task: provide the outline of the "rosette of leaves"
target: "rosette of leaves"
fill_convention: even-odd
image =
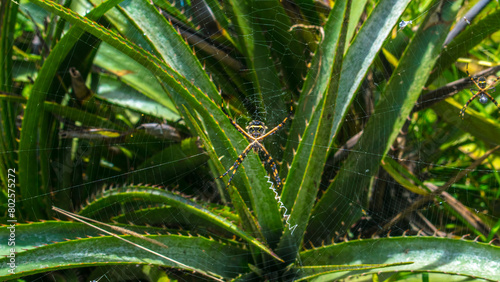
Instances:
[[[444,49],[446,36],[464,8],[461,1],[337,1],[333,4],[308,1],[206,1],[169,3],[165,1],[67,1],[63,5],[47,0],[34,0],[28,3],[7,2],[2,7],[2,100],[1,169],[16,168],[16,218],[23,223],[16,226],[16,271],[10,272],[9,257],[2,258],[2,279],[45,277],[50,272],[52,277],[119,280],[195,280],[286,281],[351,279],[355,280],[456,279],[499,280],[500,249],[489,241],[497,237],[500,223],[473,215],[466,206],[451,201],[455,198],[436,186],[429,165],[437,161],[435,154],[454,155],[444,147],[434,145],[417,167],[406,167],[402,159],[420,149],[409,141],[423,142],[427,133],[402,135],[409,128],[430,128],[436,114],[452,134],[441,139],[448,145],[469,132],[484,149],[499,136],[498,126],[471,110],[474,127],[456,126],[461,103],[449,99],[433,106],[435,116],[413,106],[432,89],[453,77],[454,62],[499,29],[497,10],[479,17]],[[230,167],[249,143],[219,108],[223,98],[238,124],[259,118],[271,129],[286,116],[293,96],[294,117],[283,130],[264,141],[273,158],[280,161],[280,175],[284,182],[282,191],[273,190],[274,182],[257,154],[249,153],[229,186],[212,180]],[[435,221],[421,227],[408,217],[396,225],[383,226],[406,207],[390,210],[380,208],[385,203],[373,196],[384,177],[409,194],[408,201],[417,202],[416,198],[445,200],[445,207],[453,216],[438,219],[432,208],[424,214],[415,209],[410,212]],[[78,222],[56,220],[52,205],[75,211],[81,216],[111,223],[122,240]],[[444,221],[454,224],[457,236],[445,236],[433,225],[445,226]],[[23,43],[23,30],[42,43],[40,47]],[[144,122],[159,122],[160,134],[145,130]],[[401,18],[413,18],[411,25],[398,29]],[[475,233],[475,242],[461,239],[466,233]],[[6,243],[10,232],[4,227],[0,234]],[[2,254],[9,254],[10,248],[2,243]],[[6,204],[9,191],[6,187],[2,196]],[[8,215],[8,205],[2,205],[3,214]],[[3,184],[9,180],[2,174]]]

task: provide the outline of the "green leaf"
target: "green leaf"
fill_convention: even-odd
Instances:
[[[216,89],[207,74],[189,46],[171,24],[158,11],[149,1],[141,0],[136,1],[129,1],[122,3],[121,7],[132,22],[139,30],[140,34],[143,34],[145,39],[158,56],[179,74],[209,96],[213,98],[218,96]]]
[[[309,281],[314,278],[317,280],[318,278],[320,279],[323,277],[329,278],[330,274],[338,272],[354,271],[365,270],[388,267],[397,265],[412,264],[412,262],[405,263],[379,264],[371,264],[349,265],[321,265],[298,267],[297,269],[300,276],[298,279],[294,278],[294,281]]]
[[[361,15],[365,11],[365,7],[367,2],[367,0],[358,0],[355,5],[351,8],[351,11],[349,21],[348,30],[346,38],[349,43],[351,41],[355,31],[359,24]],[[362,33],[361,29],[359,33]]]
[[[101,128],[120,130],[124,130],[124,128],[114,123],[107,119],[89,112],[81,110],[66,106],[63,106],[57,103],[47,101],[44,104],[44,108],[46,111],[70,120],[82,122],[82,126]]]
[[[102,43],[96,55],[95,64],[109,72],[117,74],[118,78],[114,81],[111,76],[101,75],[99,78],[99,83],[96,95],[100,98],[107,100],[111,103],[129,107],[146,113],[155,116],[169,120],[179,120],[179,115],[172,101],[164,99],[164,103],[157,103],[166,97],[161,85],[157,80],[155,76],[149,75],[143,75],[149,71],[143,66],[136,62],[131,58],[111,47],[109,44]]]
[[[257,219],[251,214],[245,202],[239,193],[238,190],[233,188],[233,186],[227,186],[226,189],[227,189],[235,209],[238,213],[240,218],[243,223],[241,226],[243,230],[251,232],[251,235],[262,240],[266,240],[262,233],[258,225]],[[195,128],[196,131],[200,137],[204,142],[207,153],[214,159],[214,153],[209,141],[205,133],[201,131],[200,127],[197,124],[196,120],[186,111],[188,117]],[[215,166],[221,166],[219,162],[215,162]],[[221,191],[222,195],[225,191]]]
[[[154,46],[165,61],[187,80],[183,85],[187,87],[192,94],[195,91],[203,97],[196,95],[198,100],[206,99],[205,94],[214,99],[219,97],[213,84],[199,62],[183,39],[167,21],[146,1],[131,1],[124,8],[129,14],[134,23],[147,35],[147,40],[151,42],[151,46]],[[250,189],[250,184],[246,184],[246,189],[252,193],[251,199],[261,199],[264,201],[259,205],[253,204],[253,210],[255,210],[264,234],[269,242],[276,242],[280,234],[278,232],[281,221],[276,204],[271,196],[271,191],[263,187],[260,190],[257,185]],[[204,117],[205,125],[208,129],[209,136],[213,136],[210,141],[218,143],[213,145],[219,151],[220,145],[224,144],[224,150],[231,150],[231,145],[220,142],[220,136],[223,136],[224,131],[213,122],[214,117],[208,114],[207,107],[196,110]],[[267,84],[261,86],[274,90],[278,89],[279,81],[270,81],[269,74],[265,76],[259,72],[260,79]],[[269,66],[269,59],[265,56],[259,56],[259,61],[255,63],[267,64],[266,67]],[[252,177],[252,174],[248,175],[250,179],[265,179],[260,172],[258,177]],[[177,105],[185,104],[180,100],[174,98]],[[258,162],[258,158],[254,158],[254,164]],[[241,152],[243,148],[236,151]],[[194,83],[194,87],[189,84]],[[257,165],[262,168],[262,164]],[[261,69],[267,69],[262,66]],[[210,119],[210,123],[206,122]],[[215,111],[220,113],[220,110]],[[236,156],[231,159],[236,159]]]
[[[147,264],[179,268],[187,270],[205,274],[221,276],[227,279],[232,278],[239,273],[247,271],[248,252],[232,245],[215,241],[207,238],[201,237],[170,235],[151,235],[147,237],[158,241],[166,245],[166,249],[131,236],[120,236],[138,244],[144,245],[148,248],[181,263],[188,266],[189,268],[184,267],[126,243],[113,237],[101,237],[80,239],[43,246],[16,254],[16,262],[23,262],[16,264],[15,275],[9,275],[7,262],[10,258],[0,258],[0,264],[4,266],[0,272],[0,277],[4,279],[12,279],[29,275],[63,269],[94,266],[133,264]]]
[[[356,270],[336,273],[322,277],[329,280],[344,279],[352,275],[391,272],[428,272],[449,273],[486,279],[500,280],[500,263],[497,259],[500,255],[500,247],[471,241],[444,238],[428,237],[396,237],[390,238],[358,240],[317,248],[300,253],[300,260],[303,266],[330,265],[346,265],[362,263],[367,264],[387,264],[405,262],[413,262],[413,264],[392,266],[388,268],[356,271]]]
[[[339,130],[349,107],[365,75],[386,39],[403,12],[410,0],[386,0],[379,2],[354,39],[346,53],[344,59],[347,63],[343,64],[340,80],[339,93],[335,103],[334,129],[331,134],[332,139],[330,146]],[[320,98],[330,79],[330,75],[334,57],[326,55],[331,53],[336,39],[332,38],[330,32],[325,32],[325,38],[319,47],[312,64],[313,66],[307,75],[291,129],[286,151],[283,158],[285,163],[291,162],[295,147],[299,142],[299,135],[305,138],[303,132],[306,127],[306,123],[311,120],[313,111],[318,106]],[[331,30],[330,21],[325,25],[325,30]],[[352,16],[357,12],[353,10]]]
[[[373,63],[376,56],[385,42],[388,36],[397,22],[410,0],[387,0],[385,1],[380,1],[370,15],[357,34],[345,55],[344,61],[347,62],[343,66],[340,79],[339,94],[335,102],[335,114],[330,146],[333,142],[334,138],[338,133],[349,108],[369,68]]]
[[[171,3],[165,0],[153,0],[154,4],[156,5],[167,12],[168,12],[168,14],[174,17],[178,20],[182,21],[183,24],[187,25],[192,29],[196,29],[196,28],[192,22],[180,11],[176,8],[175,3],[175,2]]]
[[[310,135],[303,135],[307,125],[311,120],[312,116],[316,108],[321,106],[323,93],[325,92],[332,78],[331,76],[334,62],[334,56],[327,55],[335,53],[338,42],[338,35],[331,32],[326,32],[324,37],[321,42],[311,63],[312,67],[308,73],[301,92],[301,95],[294,113],[294,117],[286,147],[283,157],[283,162],[288,166],[282,166],[282,178],[289,172],[286,169],[291,163],[295,156],[294,152],[300,141],[306,144],[310,143]],[[285,206],[290,206],[293,202],[294,198],[297,194],[298,186],[297,189],[291,189],[284,192],[284,200]],[[326,30],[331,30],[340,24],[341,19],[335,17],[331,12],[325,27]],[[295,166],[301,166],[297,162]]]
[[[4,244],[0,245],[0,252],[8,255],[10,248],[14,247],[18,253],[19,253],[46,245],[51,244],[55,244],[69,240],[73,240],[88,237],[97,237],[102,235],[102,232],[85,224],[81,223],[64,221],[46,221],[42,222],[37,222],[26,224],[17,224],[15,227],[15,233],[16,235],[15,246],[8,246],[8,244]],[[115,226],[122,227],[141,234],[151,233],[164,232],[164,228],[137,226],[133,226],[122,224],[115,224]],[[0,239],[5,240],[7,243],[10,233],[10,229],[2,228],[0,231]]]
[[[387,153],[398,134],[420,94],[441,50],[435,46],[441,46],[459,7],[460,2],[445,3],[441,9],[430,11],[416,35],[409,45],[387,85],[384,94],[367,124],[363,134],[349,155],[341,170],[315,207],[308,230],[324,230],[327,225],[329,230],[342,232],[361,216],[362,210],[366,203],[371,177],[377,173],[382,159]],[[314,243],[318,243],[324,240],[329,240],[334,232],[324,232],[324,236],[314,237]],[[441,13],[441,21],[434,17],[435,13]],[[337,105],[344,105],[337,99]],[[336,216],[330,216],[336,210]]]
[[[283,92],[280,88],[281,83],[272,81],[268,76],[267,70],[274,71],[273,64],[281,74],[281,80],[287,82],[289,89],[296,89],[301,86],[302,82],[301,75],[307,71],[306,64],[298,64],[306,59],[305,50],[307,50],[301,42],[300,33],[290,31],[292,18],[287,13],[283,5],[280,1],[266,1],[250,0],[248,8],[246,11],[251,12],[241,15],[251,17],[252,27],[257,28],[254,23],[258,23],[260,28],[254,29],[254,33],[262,29],[267,40],[261,43],[259,36],[255,35],[255,39],[254,44],[263,46],[255,46],[255,51],[253,59],[256,69],[254,69],[258,76],[262,76],[260,84],[262,87],[263,95],[268,97],[263,97],[264,104],[268,112],[275,109],[283,111],[286,108],[276,108],[270,107],[267,103],[276,100],[277,93]],[[277,63],[273,63],[271,59],[263,56],[268,44],[272,58],[277,58]],[[268,124],[281,122],[279,117],[275,117],[271,119],[268,118]],[[258,68],[266,63],[271,64],[262,69]],[[270,87],[268,83],[276,83],[275,87]],[[277,105],[284,106],[282,104],[276,103]],[[288,100],[287,95],[285,100]],[[256,61],[262,61],[261,63]],[[263,80],[266,79],[271,81]]]
[[[145,202],[152,203],[163,203],[171,205],[184,211],[190,213],[221,227],[245,240],[250,244],[260,249],[271,256],[280,261],[281,260],[273,251],[258,240],[254,238],[234,224],[225,218],[215,214],[207,208],[195,202],[175,193],[157,188],[142,186],[124,186],[117,189],[107,190],[103,192],[102,196],[81,210],[80,215],[90,217],[104,212],[108,209],[112,208],[112,204],[136,201],[140,199]]]
[[[208,156],[200,150],[196,138],[188,138],[183,140],[180,144],[174,144],[147,159],[138,166],[134,174],[129,177],[129,179],[136,183],[151,183],[152,179],[160,177],[156,182],[168,184],[176,181],[172,181],[178,176],[179,171],[186,172],[191,171],[204,164],[208,160]]]
[[[251,95],[255,96],[255,107],[259,109],[265,109],[264,116],[268,113],[282,112],[286,108],[284,104],[284,100],[280,98],[276,99],[282,91],[281,85],[275,65],[271,59],[271,55],[265,38],[263,32],[263,28],[255,21],[250,19],[254,16],[262,17],[261,20],[266,21],[261,11],[259,16],[258,7],[266,4],[257,4],[250,1],[234,0],[230,0],[236,22],[237,22],[238,37],[246,61],[246,66],[250,73],[249,74],[253,83],[253,89]],[[282,118],[271,114],[267,119],[267,124],[278,124]],[[272,9],[279,13],[275,1],[271,1]],[[285,38],[290,38],[288,33]]]
[[[136,208],[130,212],[127,212],[114,217],[110,218],[111,221],[126,224],[132,223],[134,225],[122,226],[128,229],[131,227],[137,227],[137,225],[143,225],[166,226],[177,228],[190,232],[194,232],[206,236],[214,236],[214,234],[227,238],[231,238],[234,234],[200,217],[193,214],[184,212],[182,209],[170,206],[161,206],[159,207],[139,209]],[[222,207],[213,210],[213,212],[238,225],[239,219],[228,207]],[[151,205],[151,203],[146,204]]]
[[[88,32],[111,45],[143,65],[161,79],[164,85],[175,98],[177,104],[187,103],[201,115],[215,149],[220,156],[229,155],[233,161],[238,157],[238,152],[242,152],[248,141],[231,124],[214,101],[209,96],[218,95],[213,85],[209,92],[204,93],[189,81],[163,62],[149,53],[125,39],[111,30],[106,30],[101,26],[55,3],[44,0],[32,0],[38,4],[62,17],[75,25],[83,28]],[[244,184],[239,187],[241,194],[248,199],[251,194],[252,208],[256,214],[264,234],[269,242],[276,242],[280,234],[280,229],[275,227],[281,224],[278,208],[272,197],[273,192],[267,188],[264,167],[257,156],[250,154],[245,161],[252,169],[245,171],[242,166],[238,171],[242,178],[236,178],[234,182]],[[161,97],[156,101],[164,105],[168,105],[169,99]],[[256,180],[250,190],[248,179]],[[260,205],[254,204],[258,198]],[[219,123],[223,125],[226,130],[222,129]]]
[[[328,31],[333,34],[333,39],[336,43],[336,47],[333,53],[327,55],[334,57],[334,67],[330,76],[331,80],[324,96],[321,106],[317,107],[314,113],[313,118],[305,130],[305,139],[300,143],[292,164],[283,192],[286,197],[283,201],[285,205],[292,202],[289,197],[300,199],[299,201],[295,201],[290,213],[290,222],[298,224],[296,230],[289,227],[285,229],[285,232],[278,248],[278,253],[290,263],[295,259],[300,246],[313,205],[315,201],[328,151],[324,149],[328,146],[333,122],[334,110],[331,106],[333,102],[338,94],[339,81],[335,78],[339,76],[340,71],[342,67],[342,60],[347,29],[348,20],[351,1],[337,1],[330,16],[334,23],[332,28]],[[303,162],[307,159],[307,163]]]

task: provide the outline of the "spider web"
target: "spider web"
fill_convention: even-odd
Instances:
[[[88,120],[72,121],[62,110],[53,112],[54,125],[68,135],[50,141],[50,177],[47,194],[55,195],[51,204],[77,210],[94,197],[100,198],[101,188],[134,183],[158,185],[213,204],[223,205],[223,199],[218,186],[225,186],[225,181],[215,182],[214,168],[201,143],[189,128],[189,122],[179,114],[181,105],[173,103],[159,104],[152,99],[156,93],[166,93],[155,76],[138,64],[105,43],[95,45],[91,37],[82,37],[78,43],[90,56],[95,52],[92,69],[79,71],[89,74],[84,83],[95,93],[96,99],[84,100],[77,98],[76,84],[47,94],[47,100],[74,107],[88,113]],[[439,187],[454,177],[490,148],[489,144],[468,133],[468,128],[476,126],[469,114],[475,111],[493,120],[499,115],[493,103],[482,105],[475,101],[470,104],[461,125],[446,122],[434,107],[412,115],[399,136],[395,147],[387,155],[430,187]],[[401,222],[391,227],[391,235],[416,234],[447,236],[461,236],[471,233],[450,200],[455,197],[462,205],[463,213],[467,210],[488,223],[500,221],[497,204],[500,197],[499,158],[493,155],[446,190],[450,197],[429,201]],[[352,149],[351,144],[370,118],[385,113],[373,111],[394,68],[390,59],[399,57],[408,36],[413,34],[432,6],[412,2],[403,16],[400,24],[388,38],[379,61],[371,68],[347,114],[326,165],[319,189],[324,192],[333,178],[344,169],[343,161]],[[213,72],[214,83],[222,89],[222,95],[235,121],[243,128],[252,120],[264,121],[270,130],[288,115],[289,107],[287,103],[292,96],[297,104],[303,81],[294,81],[306,73],[295,73],[265,78],[259,92],[252,78],[245,77],[227,81],[218,80],[216,69],[208,67],[206,72]],[[336,195],[347,200],[337,211],[343,214],[354,206],[362,207],[366,214],[350,229],[335,236],[335,242],[374,235],[386,237],[387,233],[377,234],[386,223],[420,197],[404,188],[390,172],[381,168],[376,174],[368,172],[358,178],[371,178],[369,202],[365,207],[342,194]],[[177,15],[163,8],[173,23],[197,51],[198,60],[208,65],[227,64],[227,60],[203,50],[198,46],[205,42],[245,65],[242,55],[209,37],[217,32],[212,13],[206,11],[207,5],[202,1],[178,1],[170,6],[183,13]],[[269,31],[256,43],[268,51],[261,56],[273,55],[269,66],[258,66],[250,71],[266,73],[281,69],[291,59],[298,70],[307,71],[316,47],[315,43],[291,42],[302,45],[304,53],[296,54],[285,46],[269,46],[269,39],[274,33]],[[49,14],[33,4],[22,2],[18,22],[31,36],[22,48],[36,54],[48,55],[34,22],[40,29]],[[31,79],[36,79],[39,64],[34,61],[16,60],[13,69],[18,88],[14,89],[15,94],[29,93]],[[161,206],[157,201],[123,202],[110,203],[95,219],[106,222],[125,211]],[[110,281],[121,275],[143,279],[133,267],[112,266],[96,269],[92,276],[99,281]],[[499,62],[498,36],[485,43],[489,50],[473,49],[470,54],[477,58],[474,70],[471,64],[469,70],[472,75],[480,70],[479,60]],[[283,130],[265,140],[263,144],[277,162],[282,159],[290,126],[289,122]],[[443,72],[442,78],[432,83],[432,87],[437,88],[464,76],[465,61]],[[90,114],[116,120],[123,126],[121,130],[102,127],[90,126]],[[153,209],[125,219],[136,224],[146,224],[155,215]],[[141,34],[132,28],[119,31],[128,38],[134,38],[143,49],[149,46]],[[168,227],[187,224],[185,216],[179,212],[172,216],[177,222],[160,222]],[[462,105],[470,98],[469,86],[453,98]],[[320,40],[320,29],[297,25],[310,36]],[[176,26],[176,19],[193,18],[194,27]],[[316,2],[317,7],[301,8],[310,13],[329,8],[327,4]],[[176,272],[178,279],[207,279],[199,274],[181,274]],[[79,2],[72,4],[72,9],[82,12],[90,7]],[[115,25],[122,20],[117,14],[107,19]],[[208,237],[211,233],[206,227],[195,230]],[[64,82],[71,81],[66,73],[58,73]],[[290,217],[290,227],[308,223],[296,222]],[[264,23],[280,28],[281,23],[277,18],[274,23]],[[311,231],[317,233],[336,233],[327,229]],[[251,15],[249,22],[261,19],[260,15]],[[369,4],[362,16],[367,17],[371,11]],[[281,163],[279,170],[282,174],[287,163]],[[276,185],[269,181],[269,189],[274,189]],[[458,111],[444,114],[458,116]],[[258,169],[244,165],[245,170]],[[73,59],[82,55],[74,52]],[[223,160],[231,165],[234,160]],[[395,110],[387,107],[386,113]],[[82,228],[82,238],[86,229]]]

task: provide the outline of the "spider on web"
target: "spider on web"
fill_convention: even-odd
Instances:
[[[220,107],[231,123],[235,128],[247,138],[250,143],[243,151],[231,167],[223,174],[214,180],[220,179],[227,175],[232,170],[232,174],[227,184],[229,186],[239,166],[244,160],[251,149],[256,153],[262,152],[266,159],[266,164],[270,164],[271,169],[278,188],[281,188],[282,184],[281,180],[279,176],[275,161],[273,159],[262,143],[264,139],[274,134],[285,125],[285,124],[291,116],[293,111],[293,100],[291,104],[289,115],[279,124],[268,132],[266,134],[267,126],[263,122],[256,120],[251,121],[246,127],[246,131],[237,124],[229,115],[225,109],[222,100]]]
[[[472,102],[475,98],[479,96],[479,103],[486,104],[490,99],[500,110],[500,107],[497,102],[487,91],[493,90],[494,93],[496,87],[493,87],[500,77],[497,77],[491,84],[487,84],[485,77],[481,77],[477,78],[472,77],[468,71],[468,63],[466,67],[466,72],[469,77],[478,89],[470,89],[473,96],[468,100],[460,112],[462,119],[464,118],[465,112],[470,102]],[[474,93],[475,90],[478,93]]]

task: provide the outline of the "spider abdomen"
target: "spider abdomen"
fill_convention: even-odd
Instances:
[[[479,102],[483,104],[486,104],[489,100],[487,96],[483,94],[481,94],[479,98]]]

